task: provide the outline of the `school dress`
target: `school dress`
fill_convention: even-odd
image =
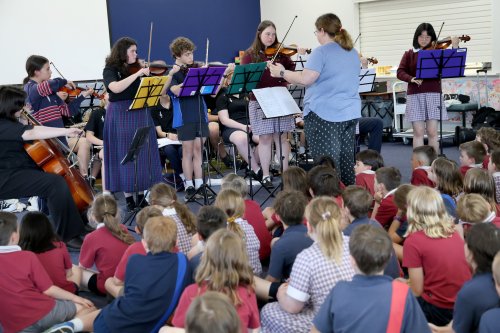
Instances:
[[[16,121],[0,118],[0,200],[14,198],[37,196],[47,199],[47,203],[50,213],[50,219],[57,234],[66,242],[84,233],[84,225],[64,178],[56,174],[46,173],[39,168],[23,148],[25,143],[22,137],[24,132],[34,127],[29,125],[24,125]]]
[[[131,103],[140,84],[140,78],[136,79],[130,86],[120,93],[113,93],[108,87],[111,82],[123,80],[126,76],[115,67],[109,66],[104,68],[103,73],[104,84],[109,94],[109,105],[106,113],[103,136],[104,146],[104,160],[106,189],[112,192],[128,192],[143,191],[148,189],[153,185],[161,181],[161,167],[155,128],[149,108],[129,110]],[[135,184],[134,161],[122,165],[121,162],[127,154],[136,130],[143,127],[150,127],[148,141],[141,149],[137,159],[137,188]]]
[[[193,233],[188,233],[184,225],[179,216],[174,208],[167,208],[163,210],[163,216],[167,216],[171,218],[175,221],[177,228],[177,246],[180,252],[186,254],[190,251],[191,247],[191,240],[194,235]]]
[[[258,135],[263,135],[284,132],[291,132],[295,127],[295,121],[293,116],[282,117],[278,118],[271,118],[267,119],[264,114],[253,94],[250,94],[250,100],[248,105],[249,111],[250,122],[253,134]],[[280,86],[286,87],[288,84],[283,78],[273,78],[270,73],[269,69],[266,68],[262,76],[261,80],[257,85],[257,89]],[[241,65],[257,62],[266,62],[268,59],[263,53],[259,53],[258,57],[258,61],[253,60],[251,52],[247,51],[241,60]],[[280,56],[276,57],[276,62],[281,64],[288,70],[295,70],[295,65],[289,56]]]

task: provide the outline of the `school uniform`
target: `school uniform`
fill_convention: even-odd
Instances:
[[[253,200],[245,199],[245,212],[242,218],[247,221],[253,228],[256,235],[259,240],[260,244],[259,255],[259,259],[262,260],[269,258],[271,251],[271,246],[272,236],[267,227],[265,223],[265,219],[261,211],[259,204]]]
[[[105,118],[106,114],[106,110],[103,108],[97,108],[93,110],[92,111],[88,121],[84,128],[85,131],[92,131],[95,137],[101,140],[103,139],[104,125]]]
[[[381,275],[369,276],[358,274],[353,277],[352,281],[339,281],[331,291],[313,321],[315,327],[322,333],[334,332],[338,333],[382,332],[386,332],[391,310],[392,283],[391,278]],[[416,299],[410,290],[407,295],[404,310],[401,328],[401,332],[431,332],[426,319]]]
[[[497,332],[499,327],[500,327],[500,309],[499,307],[489,310],[483,314],[480,321],[478,333],[495,333]]]
[[[371,170],[366,170],[356,174],[355,186],[356,185],[360,186],[365,189],[373,196],[375,192],[375,172]]]
[[[486,311],[500,306],[500,299],[495,288],[495,283],[491,272],[474,275],[471,280],[467,281],[458,292],[454,308],[453,321],[453,330],[457,333],[477,332],[481,317]]]
[[[97,289],[103,294],[107,293],[106,292],[104,285],[107,278],[112,277],[120,260],[127,249],[129,245],[115,237],[104,225],[102,222],[97,227],[97,229],[86,236],[81,249],[79,261],[80,265],[90,270],[94,265],[98,271],[97,276]],[[122,226],[125,231],[127,229]]]
[[[241,324],[241,333],[246,333],[250,329],[255,329],[260,327],[260,321],[255,292],[244,286],[238,286],[237,290],[237,294],[241,302],[236,308]],[[185,328],[185,319],[190,305],[196,297],[203,295],[207,292],[207,287],[204,283],[201,287],[197,284],[192,284],[185,289],[181,296],[172,321],[174,327]]]
[[[307,227],[302,224],[290,226],[285,230],[279,239],[274,245],[271,252],[268,274],[274,278],[283,281],[289,279],[292,269],[292,267],[298,254],[313,244],[313,240],[307,235]]]
[[[129,258],[134,254],[145,255],[147,254],[146,250],[142,242],[143,241],[139,241],[130,245],[125,251],[120,260],[117,266],[115,271],[114,276],[115,277],[121,281],[124,281],[125,277],[126,267],[128,263]]]
[[[431,167],[429,166],[422,166],[414,169],[412,172],[410,183],[415,186],[419,186],[422,185],[428,186],[432,188],[435,188],[435,184],[433,181],[429,179],[428,175],[428,171],[429,171]]]
[[[300,313],[294,314],[289,313],[282,309],[278,302],[270,303],[264,306],[261,312],[262,333],[272,332],[275,333],[300,333],[309,331],[311,327],[311,322],[326,298],[331,289],[341,280],[351,280],[355,273],[350,261],[349,250],[348,246],[349,238],[342,235],[342,252],[340,264],[326,258],[321,251],[319,243],[315,243],[297,255],[295,262],[293,266],[287,291],[287,295],[306,304]]]
[[[174,208],[166,208],[162,211],[163,215],[171,218],[175,221],[177,229],[177,246],[180,252],[187,254],[191,249],[191,240],[195,233],[188,233],[183,223]]]
[[[255,275],[260,275],[262,272],[262,267],[261,263],[259,259],[259,255],[260,243],[252,226],[245,220],[241,218],[237,218],[235,221],[241,228],[243,230],[245,239],[244,240],[246,247],[249,263]]]
[[[497,171],[492,174],[493,179],[495,183],[495,187],[496,195],[495,194],[497,204],[500,204],[500,172]]]
[[[377,213],[373,218],[380,223],[383,227],[387,229],[390,225],[397,214],[398,209],[394,202],[394,193],[397,189],[393,189],[384,196],[380,203]]]
[[[69,292],[74,293],[78,290],[74,282],[67,280],[66,270],[72,269],[72,262],[68,251],[66,245],[62,242],[54,242],[55,248],[41,253],[36,254],[42,265],[45,269],[49,275],[54,285],[55,285]]]
[[[465,177],[467,171],[473,168],[482,168],[482,163],[477,163],[479,164],[474,164],[463,166],[461,166],[459,170],[460,170],[461,174]]]
[[[178,267],[178,255],[170,252],[162,252],[157,254],[148,253],[147,255],[132,255],[127,265],[124,284],[124,294],[105,307],[94,321],[94,332],[151,332],[154,327],[165,313],[172,300],[176,284]],[[187,267],[181,287],[182,291],[192,280],[191,270]]]
[[[403,246],[403,266],[410,268],[422,268],[424,272],[424,276],[423,291],[419,299],[424,312],[428,321],[436,325],[440,326],[448,324],[453,317],[453,309],[457,294],[466,281],[472,277],[463,251],[464,243],[458,232],[454,232],[451,237],[443,238],[430,238],[422,231],[417,231],[412,233],[407,237]],[[429,304],[433,307],[429,308],[425,303]]]

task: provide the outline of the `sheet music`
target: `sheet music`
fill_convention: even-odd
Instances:
[[[181,142],[177,140],[173,140],[166,138],[159,138],[157,139],[158,143],[158,148],[161,148],[168,145],[181,145]]]
[[[376,77],[375,68],[371,68],[363,69],[363,67],[360,71],[359,77],[360,83],[358,90],[359,93],[370,92],[373,90],[373,85]]]
[[[301,114],[301,111],[296,102],[286,87],[273,87],[269,88],[255,89],[252,90],[262,110],[267,118],[272,118],[286,116],[290,115]]]

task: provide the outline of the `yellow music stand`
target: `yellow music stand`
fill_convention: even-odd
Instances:
[[[132,110],[141,109],[147,107],[151,107],[157,105],[162,92],[167,80],[167,76],[153,76],[149,77],[145,77],[141,79],[140,85],[132,102],[128,110]]]

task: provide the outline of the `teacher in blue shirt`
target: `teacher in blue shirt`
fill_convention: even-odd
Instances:
[[[272,77],[281,77],[292,84],[301,84],[307,87],[304,99],[304,128],[311,152],[315,159],[321,156],[327,155],[333,158],[342,180],[347,185],[354,184],[355,180],[354,169],[355,130],[358,119],[361,115],[361,103],[358,91],[359,84],[360,62],[358,53],[353,47],[353,42],[349,34],[342,26],[340,19],[334,14],[330,13],[319,16],[315,23],[316,29],[315,34],[318,41],[321,45],[312,52],[302,72],[294,72],[286,70],[279,64],[269,64]]]

